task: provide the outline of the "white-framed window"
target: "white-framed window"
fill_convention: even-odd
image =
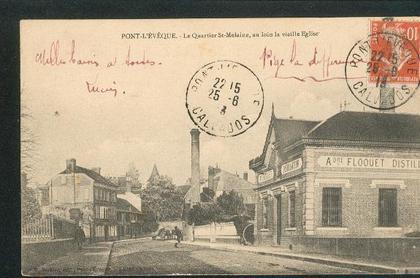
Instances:
[[[95,208],[95,217],[96,219],[100,219],[100,208],[101,207],[97,206]]]
[[[97,226],[96,227],[96,236],[99,237],[104,237],[105,235],[104,231],[104,227],[103,225],[99,225]]]

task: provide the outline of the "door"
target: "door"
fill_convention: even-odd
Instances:
[[[104,228],[104,233],[105,241],[109,240],[108,239],[108,225],[105,225]]]
[[[276,196],[277,204],[277,244],[280,244],[281,234],[281,201],[281,196],[280,194]]]

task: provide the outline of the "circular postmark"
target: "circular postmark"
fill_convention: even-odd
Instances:
[[[207,64],[198,70],[193,76],[188,85],[186,96],[186,107],[191,120],[203,131],[210,135],[225,137],[229,137],[236,136],[243,133],[254,125],[260,117],[264,104],[264,95],[261,83],[257,76],[247,67],[242,64],[233,61],[225,60],[221,60]]]
[[[345,65],[345,76],[348,87],[355,98],[365,105],[372,108],[380,110],[389,110],[400,106],[407,102],[415,93],[420,84],[419,73],[419,54],[417,49],[413,43],[405,37],[391,32],[377,32],[369,35],[365,40],[361,40],[352,47],[347,57]]]

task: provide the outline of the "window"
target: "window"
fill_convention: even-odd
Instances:
[[[342,226],[342,192],[341,188],[323,188],[322,195],[322,226]]]
[[[289,227],[293,228],[296,227],[295,215],[295,191],[290,191],[289,194]]]
[[[95,198],[95,200],[98,200],[99,198],[99,191],[96,187],[94,190]]]
[[[100,208],[101,207],[97,206],[95,208],[95,217],[96,219],[100,219]]]
[[[262,227],[263,229],[267,229],[268,228],[267,217],[267,203],[268,201],[266,197],[265,200],[264,198],[262,204],[263,220]]]
[[[393,227],[397,226],[397,189],[379,189],[379,227]]]
[[[96,236],[99,237],[104,237],[105,233],[104,235],[104,226],[100,225],[99,225],[97,226],[96,227]]]

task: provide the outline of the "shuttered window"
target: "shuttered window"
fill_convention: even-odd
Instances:
[[[379,227],[393,227],[397,226],[397,189],[379,189]]]
[[[289,227],[293,228],[296,227],[295,212],[295,191],[290,191],[289,194]]]
[[[322,195],[322,226],[342,226],[342,192],[341,188],[336,188],[329,187],[323,188]]]

